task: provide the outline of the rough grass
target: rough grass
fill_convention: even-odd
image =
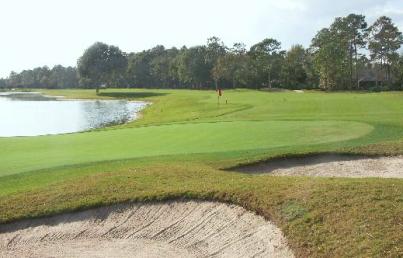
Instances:
[[[401,215],[403,211],[402,204],[403,181],[396,179],[328,179],[324,178],[252,176],[220,171],[201,164],[187,163],[179,165],[172,162],[156,163],[148,165],[132,161],[88,165],[84,167],[70,167],[52,170],[22,174],[18,181],[30,182],[30,187],[21,184],[14,192],[4,192],[0,199],[0,223],[17,219],[41,216],[119,202],[142,201],[155,201],[180,198],[217,200],[239,204],[262,215],[276,223],[284,232],[295,252],[300,256],[321,257],[359,256],[366,257],[396,257],[401,255],[403,222]],[[11,189],[15,179],[11,176],[4,178],[1,184],[5,189]],[[56,176],[52,181],[47,176]]]
[[[224,96],[230,104],[217,106],[215,93],[207,91],[165,90],[105,90],[98,97],[93,90],[44,91],[53,95],[64,95],[71,98],[122,98],[152,101],[153,105],[144,110],[142,119],[128,124],[85,133],[56,136],[12,138],[0,138],[0,209],[0,223],[26,218],[41,216],[119,202],[161,200],[183,198],[209,199],[235,203],[261,214],[281,227],[297,255],[313,257],[397,257],[403,255],[403,220],[403,179],[360,179],[252,176],[226,172],[219,169],[243,163],[283,156],[325,152],[337,152],[373,155],[392,155],[403,154],[403,93],[356,94],[352,93],[272,93],[244,90],[225,91]]]

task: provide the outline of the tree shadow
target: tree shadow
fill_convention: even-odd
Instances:
[[[130,99],[133,98],[144,98],[161,96],[168,95],[168,93],[164,93],[148,92],[100,92],[98,95],[100,96],[116,98]]]

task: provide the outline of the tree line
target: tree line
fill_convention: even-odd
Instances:
[[[266,38],[247,49],[244,43],[236,43],[229,48],[217,37],[210,37],[205,45],[168,49],[161,45],[136,53],[125,53],[117,47],[98,42],[89,47],[78,60],[77,67],[65,67],[58,65],[52,68],[41,67],[19,73],[12,72],[8,78],[0,79],[0,87],[16,88],[20,87],[33,88],[89,88],[112,87],[213,89],[218,88],[273,88],[304,89],[319,88],[327,90],[394,89],[403,89],[403,54],[398,52],[403,43],[403,35],[389,17],[383,16],[379,18],[372,24],[368,25],[363,15],[351,14],[345,17],[339,17],[327,28],[323,28],[315,35],[309,48],[305,48],[301,45],[294,45],[287,51],[282,49],[280,42],[272,38]]]
[[[8,78],[0,79],[0,88],[66,88],[74,88],[79,87],[79,75],[75,67],[64,67],[60,65],[57,65],[50,69],[46,66],[42,67],[38,67],[31,70],[23,70],[21,73],[11,72]]]

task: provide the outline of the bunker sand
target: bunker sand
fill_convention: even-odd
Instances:
[[[173,257],[293,257],[292,251],[288,248],[286,240],[279,229],[274,225],[260,216],[254,214],[238,206],[214,202],[186,201],[188,202],[172,202],[145,204],[118,205],[93,209],[85,211],[59,215],[47,218],[29,220],[0,226],[0,257]]]
[[[403,156],[389,157],[378,157],[374,158],[359,156],[335,155],[321,155],[274,160],[255,164],[247,165],[231,169],[233,171],[251,174],[268,174],[276,176],[307,176],[330,177],[339,177],[362,178],[368,177],[389,178],[403,178]]]

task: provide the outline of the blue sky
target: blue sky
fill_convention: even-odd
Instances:
[[[336,1],[304,0],[247,0],[243,1],[231,0],[145,0],[141,1],[133,0],[35,0],[0,0],[0,77],[6,76],[13,70],[18,72],[22,70],[45,65],[51,67],[56,64],[75,65],[78,58],[87,47],[96,41],[117,45],[126,52],[139,51],[161,44],[167,47],[204,44],[209,36],[218,36],[228,45],[237,42],[242,42],[249,46],[267,37],[273,37],[282,42],[283,48],[287,48],[294,44],[299,43],[308,46],[311,39],[318,30],[329,25],[336,16],[342,16],[352,13],[365,14],[369,22],[373,22],[378,16],[385,15],[392,17],[396,25],[403,31],[403,0],[340,0]]]

